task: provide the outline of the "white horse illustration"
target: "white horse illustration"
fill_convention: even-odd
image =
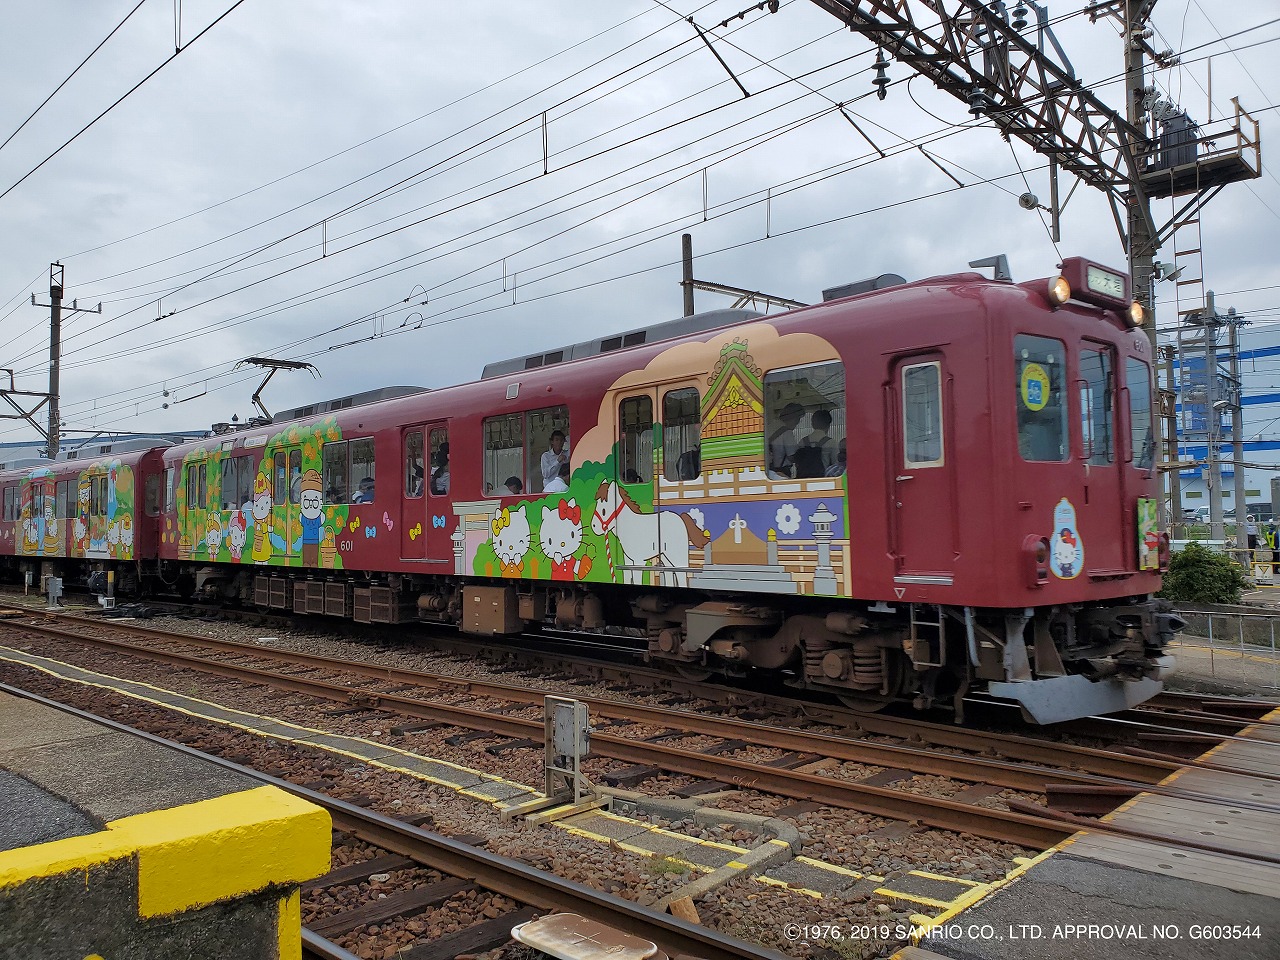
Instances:
[[[687,586],[690,543],[702,548],[710,538],[687,514],[662,513],[644,514],[632,498],[613,481],[603,481],[598,489],[592,523],[592,531],[602,537],[612,532],[617,536],[623,555],[621,559],[624,568],[658,565],[674,569],[660,573],[659,583],[676,586]],[[623,569],[623,583],[641,584],[643,571],[639,569]],[[614,571],[613,558],[608,556],[611,577]]]

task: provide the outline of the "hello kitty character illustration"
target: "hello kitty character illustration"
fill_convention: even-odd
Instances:
[[[574,499],[565,500],[561,499],[556,508],[543,507],[540,534],[540,544],[545,554],[552,562],[551,579],[570,581],[585,578],[591,568],[591,559],[588,555],[581,558],[575,556],[582,544],[581,510]]]
[[[109,525],[107,532],[107,542],[109,551],[115,556],[120,540],[120,523]]]
[[[121,543],[128,556],[132,556],[132,549],[134,537],[132,522],[130,516],[126,515],[121,522]]]
[[[223,532],[217,516],[210,516],[204,539],[208,550],[208,555],[210,559],[216,558],[223,536]]]
[[[228,549],[233,560],[239,562],[247,539],[247,529],[245,519],[241,511],[233,511],[228,523],[226,534]]]
[[[1074,578],[1075,574],[1074,568],[1077,555],[1077,539],[1071,530],[1064,527],[1055,539],[1054,548],[1054,557],[1058,571],[1058,576],[1064,579]]]
[[[267,564],[274,553],[271,538],[273,527],[271,516],[273,503],[270,482],[264,474],[259,473],[255,480],[252,514],[254,518],[254,537],[251,549],[251,556],[255,564]]]
[[[44,535],[46,546],[51,548],[57,546],[59,534],[59,528],[58,521],[55,515],[54,506],[51,500],[46,500],[44,508]]]
[[[530,529],[528,520],[522,509],[512,509],[504,507],[495,512],[490,521],[492,533],[492,546],[500,564],[501,575],[505,577],[520,577],[524,571],[524,558],[530,546]]]

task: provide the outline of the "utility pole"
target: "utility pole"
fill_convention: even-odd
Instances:
[[[46,456],[51,460],[57,457],[60,447],[60,359],[61,317],[64,309],[74,312],[102,313],[101,301],[94,309],[79,308],[75,299],[70,307],[64,308],[62,301],[64,289],[64,267],[61,263],[55,262],[50,265],[49,304],[38,304],[34,292],[31,299],[33,306],[50,307],[50,353],[48,398],[49,406],[47,431],[42,431],[46,441]]]
[[[1150,199],[1139,177],[1134,175],[1129,184],[1127,212],[1129,266],[1136,299],[1143,303],[1148,317],[1145,328],[1150,341],[1153,364],[1157,356],[1157,342],[1154,287],[1154,256],[1158,243],[1152,218]],[[1124,32],[1125,102],[1127,122],[1147,139],[1145,96],[1145,48],[1143,34],[1156,0],[1125,0],[1123,27]]]
[[[1219,447],[1221,436],[1221,414],[1224,404],[1219,395],[1219,379],[1217,359],[1217,337],[1218,319],[1214,310],[1212,291],[1206,295],[1206,310],[1201,322],[1204,326],[1206,353],[1207,397],[1206,407],[1208,418],[1207,424],[1206,489],[1209,499],[1210,538],[1221,542],[1224,538]]]
[[[1233,476],[1237,547],[1243,557],[1248,547],[1247,514],[1243,438],[1242,385],[1239,368],[1239,327],[1244,321],[1238,317],[1234,308],[1229,308],[1226,316],[1229,332],[1230,355],[1229,360],[1232,394],[1231,408],[1234,471]],[[1250,562],[1245,562],[1245,571],[1251,571]]]

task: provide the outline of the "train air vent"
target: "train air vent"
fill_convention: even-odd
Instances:
[[[600,352],[607,352],[620,349],[623,344],[623,339],[620,335],[601,340]]]
[[[542,355],[533,356],[527,357],[524,362],[524,370],[535,369],[542,366],[544,361]]]

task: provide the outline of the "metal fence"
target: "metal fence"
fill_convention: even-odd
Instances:
[[[1228,612],[1186,608],[1177,611],[1188,623],[1169,650],[1178,659],[1177,672],[1248,685],[1270,691],[1280,690],[1280,608],[1274,612]]]

